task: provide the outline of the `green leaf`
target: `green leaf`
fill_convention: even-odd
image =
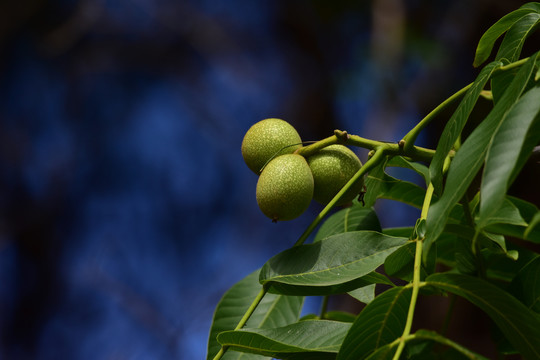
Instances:
[[[538,221],[540,221],[539,209],[534,205],[524,200],[509,196],[505,197],[517,208],[523,220],[525,220],[525,224],[520,224],[516,222],[512,222],[509,224],[505,224],[497,222],[486,226],[485,230],[491,232],[530,241],[536,243],[540,243],[540,227],[536,226]],[[526,221],[529,223],[527,227]]]
[[[384,264],[385,271],[388,276],[402,279],[408,281],[412,281],[413,276],[415,252],[416,242],[411,242],[401,247],[396,251],[387,257]],[[420,270],[421,275],[421,279],[424,279],[427,275],[426,269],[423,265]]]
[[[366,230],[371,230],[381,232],[381,226],[377,215],[373,209],[363,207],[359,204],[356,204],[351,207],[340,210],[332,215],[322,224],[315,237],[314,242],[319,241],[332,235],[353,231]]]
[[[234,329],[262,288],[258,281],[259,269],[231,287],[224,295],[218,304],[215,311],[209,337],[207,359],[212,359],[219,351],[221,347],[216,338],[220,332]],[[300,313],[303,302],[303,297],[284,296],[271,294],[266,294],[246,325],[254,327],[274,327],[283,326],[297,321]],[[231,355],[227,353],[224,358],[228,360],[237,359],[236,355]],[[248,359],[246,356],[241,359]]]
[[[367,195],[375,199],[380,198],[391,200],[398,201],[419,209],[422,207],[426,190],[413,183],[397,179],[389,175],[383,171],[375,173],[371,172],[366,179]],[[376,189],[377,193],[374,197],[372,194],[373,189]]]
[[[499,50],[496,56],[496,60],[506,59],[510,62],[514,62],[519,59],[524,42],[538,23],[540,19],[540,13],[533,12],[525,15],[518,19],[511,27],[506,34],[499,48]],[[526,11],[529,9],[522,9]]]
[[[517,230],[517,234],[508,234],[504,233],[505,235],[509,235],[534,242],[536,243],[540,243],[540,227],[537,226],[539,220],[537,220],[539,216],[538,213],[540,212],[537,206],[533,204],[522,199],[510,196],[506,197],[518,208],[521,215],[526,222],[529,223],[528,227],[523,230],[523,228],[513,229]]]
[[[357,300],[361,302],[361,303],[368,304],[375,298],[375,288],[376,284],[371,284],[348,292],[348,294]]]
[[[315,243],[293,247],[271,258],[263,267],[260,274],[260,282],[269,288],[269,291],[290,294],[297,294],[324,295],[341,292],[346,292],[359,287],[382,281],[389,281],[383,276],[372,272],[379,266],[383,264],[386,257],[408,241],[408,239],[388,236],[374,231],[356,231],[334,235]]]
[[[413,227],[397,227],[393,228],[386,228],[382,230],[383,233],[390,236],[400,237],[411,238],[412,233],[414,229]]]
[[[476,67],[485,62],[490,55],[496,40],[525,15],[529,14],[534,10],[523,7],[504,16],[493,25],[484,33],[479,42],[477,47],[473,66]]]
[[[437,262],[445,265],[452,268],[456,267],[456,251],[461,248],[460,243],[464,243],[463,239],[447,232],[445,230],[435,245],[437,249]],[[464,242],[467,244],[463,247],[470,249],[470,242]]]
[[[539,210],[537,206],[525,200],[512,196],[507,196],[507,199],[511,201],[518,209],[521,215],[526,222],[530,223],[535,215],[539,212]]]
[[[463,196],[483,163],[489,145],[495,132],[521,94],[529,79],[538,53],[535,54],[522,66],[506,92],[487,117],[471,134],[463,144],[453,160],[449,169],[444,193],[438,201],[430,207],[427,218],[427,234],[424,244],[424,253],[427,254],[430,246],[440,235],[443,230],[449,215],[453,207]]]
[[[518,208],[509,200],[503,197],[502,201],[494,211],[490,211],[490,215],[485,217],[482,221],[480,212],[480,217],[477,221],[477,228],[483,228],[495,224],[508,224],[522,226],[527,226],[527,224],[524,220],[520,213]]]
[[[416,162],[412,162],[407,160],[401,156],[393,156],[387,163],[387,167],[397,167],[406,168],[414,171],[424,179],[426,186],[429,184],[429,171],[428,167],[422,164]]]
[[[505,252],[499,251],[499,252],[489,249],[482,249],[482,256],[484,260],[484,266],[486,270],[486,278],[501,283],[510,283],[522,266],[524,261],[521,261],[522,254],[518,250],[512,249]],[[509,249],[511,245],[509,242]]]
[[[368,360],[392,360],[395,353],[397,349],[397,345],[388,344],[379,348],[369,356],[365,359]]]
[[[487,232],[482,232],[480,235],[480,239],[481,243],[489,241],[490,245],[495,244],[497,245],[497,250],[501,251],[502,250],[506,255],[515,260],[515,252],[508,253],[504,236],[499,234],[494,234]],[[486,248],[492,249],[494,247],[490,246],[486,246]]]
[[[520,68],[517,68],[497,73],[491,78],[491,89],[493,101],[496,104],[500,99],[517,73]]]
[[[378,296],[362,310],[346,336],[337,358],[339,360],[347,360],[345,359],[358,360],[365,359],[378,348],[390,343],[402,335],[406,320],[412,292],[412,288],[408,287],[396,287],[386,291]]]
[[[510,291],[530,309],[540,314],[540,256],[537,256],[521,269],[512,281],[510,287]]]
[[[482,255],[484,259],[484,267],[486,270],[486,275],[489,279],[493,279],[499,283],[509,284],[523,267],[538,255],[535,253],[518,245],[513,242],[508,242],[506,245],[508,249],[508,253],[514,253],[519,254],[517,260],[511,258],[503,253],[499,252],[482,250]]]
[[[495,133],[487,152],[486,161],[481,184],[480,209],[478,225],[481,228],[491,222],[491,217],[495,215],[504,202],[505,195],[510,185],[510,179],[523,147],[527,135],[534,121],[540,121],[540,87],[535,87],[524,94],[521,98],[512,108]],[[540,131],[534,141],[540,141]],[[532,149],[525,149],[530,153]]]
[[[540,224],[540,212],[537,212],[533,217],[530,222],[528,227],[525,231],[524,234],[524,238],[528,238],[528,237],[531,233],[533,229],[535,229],[538,224]]]
[[[480,308],[491,318],[510,342],[521,354],[526,359],[540,359],[540,317],[529,309],[514,297],[498,287],[478,278],[460,274],[440,273],[432,275],[427,278],[427,284],[452,293],[464,298]]]
[[[352,323],[356,319],[356,315],[347,312],[341,311],[330,311],[326,313],[325,314],[324,319],[327,320],[346,322]]]
[[[520,9],[528,9],[534,11],[538,13],[540,13],[540,2],[530,2],[521,6]]]
[[[520,172],[531,156],[533,152],[535,147],[538,143],[538,139],[540,132],[540,116],[536,116],[538,117],[532,123],[528,133],[526,135],[521,151],[520,155],[516,162],[512,175],[510,179],[510,184],[516,179]]]
[[[366,188],[366,192],[363,199],[366,207],[372,207],[375,203],[380,194],[385,192],[387,187],[384,181],[384,176],[386,175],[384,171],[387,160],[388,162],[388,157],[387,157],[373,168],[364,179],[364,183]]]
[[[218,337],[218,341],[224,346],[228,346],[230,350],[246,352],[283,359],[332,359],[338,351],[344,338],[351,327],[351,323],[325,320],[307,320],[282,327],[269,329],[247,328],[239,330],[222,332]]]
[[[503,64],[499,61],[495,61],[485,66],[480,73],[469,90],[467,92],[457,108],[447,123],[442,133],[434,156],[429,168],[431,182],[433,183],[437,194],[441,194],[443,179],[442,170],[446,157],[460,135],[466,123],[468,118],[474,107],[485,85],[495,70]]]
[[[268,292],[277,294],[303,296],[321,296],[346,293],[375,284],[379,284],[394,285],[386,276],[373,271],[368,274],[355,279],[338,284],[332,285],[316,285],[312,286],[306,285],[294,285],[286,283],[272,282]]]
[[[507,251],[506,246],[506,241],[503,235],[507,235],[505,230],[511,225],[511,229],[520,228],[522,234],[527,226],[527,224],[521,215],[516,205],[506,197],[500,207],[488,218],[484,224],[477,222],[478,228],[482,229],[480,239],[486,238],[499,245],[499,249],[503,251],[505,255],[512,259],[516,260],[517,255],[515,251]],[[474,228],[469,230],[474,234]],[[468,238],[472,238],[470,234]]]
[[[461,273],[472,274],[476,272],[477,260],[471,249],[470,243],[475,235],[476,231],[472,226],[460,224],[448,224],[445,228],[445,233],[456,235],[464,241],[454,242],[454,258],[456,262],[455,266]],[[518,254],[516,250],[508,250],[504,236],[483,231],[478,234],[478,243],[482,246],[483,256],[486,258],[485,263],[492,261],[497,264],[501,262],[501,257],[506,257],[514,261],[517,260]],[[499,270],[494,268],[495,272],[490,271],[493,269],[489,268],[486,271],[488,276],[493,273],[494,277],[499,278],[497,274]]]
[[[534,243],[540,243],[540,227],[534,228],[514,225],[508,224],[493,224],[486,227],[486,230],[490,232],[500,234],[506,236],[510,236],[516,238],[530,241]],[[530,228],[532,230],[527,233]]]

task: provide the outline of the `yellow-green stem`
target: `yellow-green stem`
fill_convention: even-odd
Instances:
[[[520,66],[527,62],[529,59],[529,57],[527,57],[511,63],[510,63],[501,67],[497,69],[495,69],[495,72],[504,71],[506,71]]]
[[[400,357],[405,345],[406,339],[411,333],[413,319],[420,286],[420,273],[422,257],[423,242],[423,238],[417,238],[413,273],[412,294],[405,326],[402,335],[399,340],[399,344],[393,359],[396,360]],[[434,188],[432,183],[430,183],[427,189],[422,208],[420,219],[425,221],[433,194]]]
[[[416,340],[430,340],[444,345],[452,348],[456,350],[468,358],[472,360],[479,359],[478,355],[457,343],[443,336],[433,332],[425,331],[420,334],[418,333],[411,334],[405,337],[398,339],[388,345],[392,348],[400,343],[402,339],[405,343],[409,341]]]
[[[405,156],[416,161],[423,161],[430,162],[435,153],[435,150],[425,148],[413,145],[405,149],[397,143],[393,143],[368,139],[355,135],[351,135],[344,131],[335,130],[335,135],[326,138],[307,146],[302,147],[294,152],[307,158],[325,147],[335,144],[342,144],[365,148],[371,150],[375,150],[383,147],[387,155]]]
[[[257,295],[256,297],[237,325],[234,330],[238,330],[242,328],[247,322],[267,292],[267,290],[264,286]],[[222,346],[219,352],[215,356],[212,360],[217,360],[221,359],[226,352],[229,347]]]
[[[427,115],[412,129],[404,136],[401,142],[405,152],[409,152],[413,147],[417,137],[424,128],[443,110],[466,93],[473,84],[472,82],[452,95],[440,104]],[[494,70],[494,73],[510,70],[524,64],[529,58],[525,58],[498,68]],[[489,94],[485,92],[481,95],[485,96]]]
[[[424,128],[439,114],[447,107],[466,93],[473,84],[472,82],[455,93],[440,104],[427,115],[412,129],[404,136],[402,140],[404,144],[404,152],[410,151],[413,147],[417,137]]]

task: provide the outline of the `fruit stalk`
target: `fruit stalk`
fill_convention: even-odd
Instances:
[[[326,138],[304,147],[297,149],[295,153],[303,156],[308,157],[314,154],[323,148],[335,144],[341,144],[360,147],[371,150],[374,150],[383,146],[387,155],[405,156],[413,160],[430,162],[435,153],[434,150],[412,145],[407,148],[400,145],[400,143],[393,143],[368,139],[355,135],[347,134],[345,131],[335,130],[335,135]],[[347,135],[346,139],[337,134],[345,134]]]

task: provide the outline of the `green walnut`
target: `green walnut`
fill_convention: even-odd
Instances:
[[[300,148],[301,139],[294,127],[287,122],[283,120],[275,118],[269,118],[255,123],[246,133],[243,140],[241,148],[243,158],[249,168],[259,176],[262,169],[268,161],[272,158],[280,155],[293,153],[296,149]]]
[[[324,205],[328,204],[331,200],[362,166],[361,162],[358,158],[355,153],[345,146],[337,144],[325,147],[313,155],[308,157],[307,161],[311,169],[314,180],[314,200]],[[356,182],[344,195],[336,205],[343,205],[350,202],[361,192],[363,185],[363,179]]]
[[[259,178],[256,189],[256,197],[259,207],[264,214],[275,222],[291,220],[299,216],[306,211],[309,206],[313,196],[314,186],[314,180],[309,166],[305,158],[296,154],[286,154],[273,159],[266,165]]]

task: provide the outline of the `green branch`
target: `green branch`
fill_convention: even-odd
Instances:
[[[472,82],[452,95],[440,104],[427,115],[412,129],[403,137],[400,143],[404,148],[405,153],[411,151],[418,136],[423,129],[438,115],[446,108],[466,93],[473,84]],[[529,58],[525,58],[498,68],[493,71],[493,75],[498,72],[511,70],[524,64]],[[490,91],[484,91],[480,94],[484,97],[493,99]]]
[[[412,129],[405,135],[401,141],[403,145],[405,151],[409,151],[413,147],[416,140],[421,131],[438,115],[446,108],[456,100],[465,94],[473,84],[472,82],[455,93],[440,104],[427,115]]]
[[[254,300],[237,325],[233,330],[238,330],[242,328],[247,322],[261,301],[264,297],[266,295],[267,291],[266,287],[262,287],[260,291]],[[228,349],[228,346],[222,346],[219,352],[215,356],[212,360],[217,360],[221,359]]]
[[[416,161],[423,161],[430,162],[435,153],[435,150],[425,148],[412,145],[408,148],[404,148],[401,143],[393,143],[368,139],[355,135],[350,135],[345,131],[335,130],[334,135],[321,140],[307,146],[300,148],[294,152],[307,158],[325,147],[335,144],[341,144],[360,147],[370,150],[384,149],[386,155],[395,156],[404,156]]]
[[[398,360],[400,357],[405,345],[405,339],[410,335],[415,308],[418,297],[420,285],[420,274],[422,258],[422,253],[424,236],[423,232],[415,239],[416,243],[416,247],[414,264],[411,301],[410,301],[408,313],[405,326],[402,335],[399,339],[399,344],[393,359]],[[430,183],[426,191],[426,193],[421,211],[420,222],[425,221],[434,191],[434,187],[432,183]]]
[[[479,354],[473,352],[461,345],[435,332],[427,330],[419,330],[415,333],[407,336],[406,337],[397,339],[393,342],[388,345],[391,348],[401,343],[401,342],[406,343],[410,341],[417,340],[429,340],[434,341],[438,343],[452,348],[459,352],[469,359],[474,360],[486,360],[488,359]]]

